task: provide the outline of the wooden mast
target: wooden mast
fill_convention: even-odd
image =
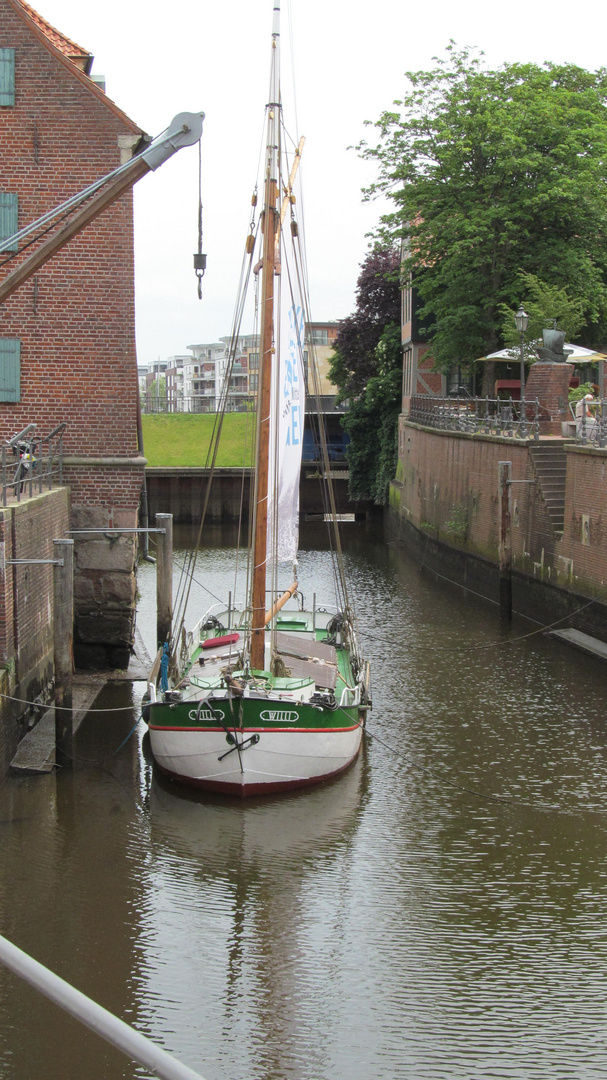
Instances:
[[[264,670],[265,613],[267,549],[271,390],[273,374],[274,334],[274,282],[278,213],[277,208],[278,186],[278,139],[280,108],[279,87],[279,0],[274,0],[272,35],[271,90],[268,108],[266,168],[264,187],[261,318],[260,355],[260,375],[258,417],[259,429],[255,503],[253,529],[254,533],[252,595],[251,667],[255,670]]]

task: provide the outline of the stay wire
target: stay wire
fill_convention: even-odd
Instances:
[[[128,711],[132,711],[133,707],[133,702],[132,704],[120,707],[94,708],[73,707],[68,709],[64,706],[60,706],[64,711],[76,714],[83,712],[86,716],[90,713],[115,713]],[[0,700],[8,700],[23,705],[31,706],[42,709],[47,711],[54,707],[54,702],[43,704],[37,701],[22,699],[9,695],[0,693]],[[146,680],[136,680],[140,682]]]
[[[480,652],[512,645],[529,639],[535,636],[546,633],[555,627],[573,618],[593,604],[601,601],[607,597],[607,589],[605,591],[554,622],[543,625],[526,634],[498,641],[493,641],[483,645],[467,646],[453,646],[429,645],[425,642],[414,642],[407,645],[407,649],[418,649],[427,652],[470,653]],[[385,637],[375,634],[364,632],[363,636],[367,639],[385,642]]]
[[[253,257],[260,229],[260,217],[255,221],[255,209],[251,226],[255,240],[252,250],[247,260],[246,251],[242,262],[228,355],[229,359],[223,389],[215,419],[205,467],[211,467],[211,474],[207,480],[200,525],[196,543],[183,566],[177,591],[174,625],[177,629],[173,639],[173,648],[181,634],[190,593],[191,576],[195,569],[210,493],[222,423],[226,405],[229,379],[234,363],[234,357],[241,330],[244,309],[250,283],[253,264]],[[265,111],[259,143],[259,153],[256,173],[257,179],[254,192],[257,192],[259,176],[266,147],[265,132],[268,106]]]
[[[135,723],[127,735],[122,741],[117,748],[108,755],[98,759],[86,758],[76,754],[67,754],[63,751],[65,756],[75,763],[90,766],[100,766],[106,763],[116,756],[134,734],[140,722],[143,718],[140,713]]]
[[[241,267],[239,294],[235,311],[226,372],[209,448],[206,467],[211,469],[207,479],[200,523],[196,543],[188,558],[184,584],[184,572],[181,576],[174,624],[177,628],[173,637],[173,648],[175,656],[178,641],[185,621],[185,616],[191,589],[191,576],[194,572],[199,551],[206,514],[210,497],[211,484],[213,479],[222,427],[226,409],[230,378],[233,370],[238,341],[240,335],[245,302],[252,269],[254,247],[250,254],[245,253]],[[260,226],[258,220],[257,233]]]
[[[320,415],[316,417],[317,430],[319,436],[326,482],[320,485],[326,511],[334,529],[329,528],[330,550],[334,566],[334,576],[339,599],[338,607],[351,613],[356,624],[356,614],[350,602],[344,568],[344,561],[336,510],[335,495],[330,474],[330,464],[326,434],[326,427],[321,399],[321,387],[314,343],[309,343],[312,360],[311,368],[313,387]],[[298,230],[293,249],[295,270],[304,308],[306,325],[311,323],[311,310],[305,248],[305,241]]]

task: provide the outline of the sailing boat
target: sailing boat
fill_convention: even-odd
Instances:
[[[289,158],[282,114],[279,53],[279,0],[274,0],[270,97],[266,112],[262,215],[257,230],[247,237],[244,280],[260,282],[260,361],[248,601],[241,611],[230,600],[225,610],[209,609],[190,632],[178,626],[163,653],[172,678],[162,677],[160,652],[150,675],[145,709],[154,760],[164,773],[191,786],[245,796],[288,790],[317,783],[346,770],[358,755],[370,699],[369,667],[361,657],[345,578],[333,495],[329,489],[327,507],[332,520],[337,609],[331,611],[314,603],[305,611],[296,577],[286,589],[278,587],[278,574],[287,561],[297,566],[299,494],[306,375],[319,399],[320,389],[312,361],[306,370],[303,348],[307,311],[305,265],[294,191],[303,139]],[[330,471],[326,439],[321,425],[319,439],[328,483]],[[262,256],[255,262],[255,246],[261,236]],[[233,334],[233,362],[240,328],[237,324]]]

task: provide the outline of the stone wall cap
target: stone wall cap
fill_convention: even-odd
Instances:
[[[582,444],[571,441],[565,441],[564,446],[565,452],[569,453],[584,454],[588,454],[598,456],[607,456],[607,446],[602,448],[593,444]]]
[[[118,467],[137,468],[144,468],[147,464],[147,460],[144,456],[130,457],[99,457],[76,455],[63,455],[63,467],[99,466],[110,468]]]
[[[210,467],[156,466],[146,466],[146,474],[153,476],[160,476],[164,475],[171,476],[208,476],[211,471]],[[226,467],[216,467],[213,473],[217,476],[231,476],[238,477],[242,475],[243,471],[248,475],[254,470],[251,466]]]

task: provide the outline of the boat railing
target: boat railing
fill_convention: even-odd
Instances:
[[[202,628],[216,610],[220,610],[223,605],[216,603],[210,607],[201,617],[188,634],[188,640],[191,636],[192,642],[200,640],[200,637]]]
[[[345,685],[340,697],[339,706],[340,708],[355,706],[360,704],[361,696],[361,687],[359,683],[353,688],[347,685]]]
[[[5,938],[0,935],[0,962],[5,966],[91,1030],[95,1032],[130,1058],[164,1080],[205,1080],[201,1075],[183,1064],[143,1034],[137,1031],[55,974]]]
[[[191,631],[192,644],[200,640],[202,630],[206,622],[213,617],[216,617],[216,612],[225,612],[227,616],[227,625],[226,629],[232,629],[232,620],[239,616],[238,622],[234,621],[234,625],[240,628],[243,624],[243,618],[247,613],[249,609],[240,610],[239,605],[233,603],[230,596],[230,598],[227,610],[224,605],[220,603],[212,604],[194,626]]]

